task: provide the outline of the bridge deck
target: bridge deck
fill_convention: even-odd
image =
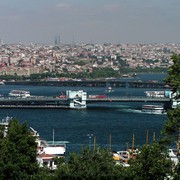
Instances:
[[[171,100],[168,98],[159,97],[155,97],[137,96],[117,96],[113,97],[97,98],[87,98],[86,102],[88,103],[95,102],[168,102]],[[35,96],[33,97],[22,98],[18,97],[1,97],[0,100],[0,104],[6,103],[11,104],[15,103],[19,103],[21,102],[22,104],[33,103],[37,102],[42,103],[46,102],[47,103],[57,103],[67,102],[68,100],[68,98],[60,98],[48,96],[49,97],[41,96]]]
[[[99,98],[89,98],[87,99],[87,103],[94,102],[170,102],[170,99],[168,98],[157,97],[153,97],[137,96],[130,96],[132,97],[124,96],[118,96],[116,97]]]
[[[35,96],[33,97],[24,98],[14,97],[1,97],[0,100],[0,108],[30,108],[39,109],[37,108],[46,109],[44,108],[51,109],[58,109],[62,108],[62,109],[66,108],[65,109],[71,108],[69,106],[69,99],[67,98],[47,97],[39,96]],[[168,98],[160,98],[140,96],[134,97],[136,96],[118,96],[120,97],[116,97],[96,98],[87,98],[86,102],[88,105],[88,103],[115,102],[151,102],[166,103],[170,102],[170,99]]]

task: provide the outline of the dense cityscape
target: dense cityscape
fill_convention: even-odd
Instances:
[[[76,80],[76,75],[81,74],[83,79],[83,73],[89,74],[94,73],[98,69],[105,69],[101,73],[96,76],[104,74],[109,77],[108,71],[117,72],[111,75],[129,77],[138,72],[154,72],[155,69],[162,73],[167,72],[170,67],[175,68],[179,66],[178,60],[180,52],[180,44],[86,44],[61,44],[56,41],[54,45],[30,44],[31,45],[19,44],[3,44],[1,41],[0,50],[0,74],[1,78],[8,77],[31,77],[37,77],[31,75],[44,74],[48,74],[47,78],[51,81],[65,81],[70,79],[69,74]],[[162,173],[161,177],[166,178],[172,177],[175,179],[179,179],[179,140],[180,136],[175,135],[172,139],[165,122],[163,137],[160,137],[159,142],[155,142],[155,136],[152,144],[148,144],[147,133],[146,136],[146,144],[139,149],[134,146],[134,133],[132,139],[132,147],[118,151],[111,149],[111,133],[110,136],[110,146],[108,150],[102,149],[96,145],[94,140],[94,146],[92,151],[91,140],[94,134],[86,134],[89,138],[89,148],[85,148],[77,154],[69,154],[66,159],[66,144],[55,145],[53,136],[53,144],[40,139],[38,133],[32,128],[30,128],[35,141],[31,140],[34,144],[29,143],[28,138],[26,143],[32,149],[30,155],[34,159],[25,173],[21,173],[17,177],[29,176],[29,174],[35,177],[48,177],[53,176],[53,179],[64,179],[65,176],[70,177],[77,176],[86,179],[97,177],[115,179],[120,177],[133,179],[139,177],[139,172],[142,178],[159,179],[159,172]],[[28,101],[30,94],[26,97],[22,96],[15,99],[13,94],[13,102],[10,95],[6,100],[2,95],[1,100],[1,107],[15,108],[30,107],[28,103],[34,108],[47,107],[57,107],[62,102],[58,102],[56,96],[54,101],[44,99],[45,105],[42,103],[43,97],[35,96],[35,100]],[[65,95],[69,94],[67,99],[74,99],[71,101],[67,101],[63,108],[81,109],[86,108],[86,94],[82,91],[75,91],[69,90]],[[14,129],[19,129],[24,128],[15,119],[10,121],[0,123],[6,126],[5,130],[1,131],[3,135],[2,142],[6,141],[6,137],[13,140],[10,135],[17,136],[20,144],[24,136],[20,137],[18,131],[14,134],[10,132]],[[169,128],[174,128],[173,131],[180,134],[179,124],[179,116],[177,117]],[[179,114],[178,100],[175,101],[176,106],[172,111],[174,114],[168,114],[167,122],[172,120],[175,113]],[[166,78],[167,84],[171,87],[178,87],[179,79],[174,83],[173,79],[169,73],[172,82]],[[170,143],[175,139],[177,149],[170,149],[162,139]],[[13,154],[25,151],[24,146],[14,147],[15,151]],[[6,167],[2,166],[1,173],[5,179],[9,178],[6,172]],[[142,106],[142,112],[147,112],[147,108],[155,106],[153,105]],[[22,169],[24,169],[25,158],[18,155],[16,161],[23,159],[23,164]],[[58,99],[65,101],[66,97],[63,93]],[[173,71],[173,78],[175,74],[179,78],[179,71]],[[3,165],[7,156],[2,156],[1,160]],[[143,170],[148,161],[151,163],[147,169]],[[160,114],[165,113],[163,105],[160,110]],[[105,175],[101,168],[107,167]],[[143,164],[141,168],[137,169],[139,163]],[[86,173],[80,169],[84,165]],[[92,168],[93,175],[86,166]],[[151,175],[152,169],[158,169]],[[94,94],[93,99],[99,99]],[[100,169],[95,174],[97,166]],[[19,92],[27,93],[30,91],[20,91]],[[100,96],[101,100],[107,96]],[[13,178],[16,174],[10,173]],[[112,89],[107,93],[113,93]],[[73,169],[67,172],[66,169]],[[30,133],[26,128],[26,133]],[[113,100],[107,99],[112,103]],[[132,118],[135,119],[135,113]],[[13,90],[9,93],[17,91]],[[8,127],[9,131],[5,131]],[[67,140],[63,142],[69,143]],[[132,96],[129,100],[132,101]],[[153,96],[153,101],[156,99]],[[167,154],[165,157],[163,153]],[[164,150],[163,147],[167,146]],[[158,108],[162,106],[156,106]],[[171,139],[168,139],[170,135]],[[12,140],[12,144],[15,142]],[[20,150],[16,152],[20,147]],[[27,137],[32,138],[32,136]]]
[[[180,44],[175,44],[171,43],[167,44],[61,44],[55,41],[55,45],[50,45],[32,44],[28,45],[22,44],[4,44],[1,40],[0,49],[0,75],[6,75],[29,76],[32,74],[52,73],[57,74],[64,74],[69,73],[73,74],[84,73],[92,73],[96,69],[111,68],[114,72],[118,72],[120,74],[124,74],[123,69],[126,68],[133,70],[140,69],[145,71],[151,69],[159,68],[166,69],[172,65],[171,57],[173,53],[178,54],[180,53]]]
[[[40,1],[34,0],[30,1],[20,0],[0,0],[0,140],[0,180],[119,180],[180,180],[180,37],[179,33],[180,25],[180,0],[161,0],[157,1],[129,0],[46,0]]]

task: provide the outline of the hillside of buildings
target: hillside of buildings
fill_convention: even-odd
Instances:
[[[32,44],[28,45],[20,44],[0,44],[0,79],[22,79],[33,79],[54,78],[58,78],[58,80],[66,80],[69,78],[86,78],[88,79],[113,77],[130,76],[135,73],[148,72],[167,72],[167,70],[172,64],[171,57],[173,53],[180,54],[180,44],[77,44],[73,45],[69,44],[53,45]]]

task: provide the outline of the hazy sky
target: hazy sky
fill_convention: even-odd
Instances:
[[[73,41],[76,43],[166,43],[171,42],[180,43],[180,0],[0,0],[0,38],[3,39],[4,43],[49,43],[54,44],[55,36],[61,36],[61,43],[72,43]]]

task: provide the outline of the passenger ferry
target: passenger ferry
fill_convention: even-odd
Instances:
[[[165,91],[145,91],[146,96],[149,97],[165,97]]]
[[[163,106],[159,105],[143,105],[142,108],[142,112],[145,112],[155,114],[163,114],[165,111]]]
[[[12,90],[9,92],[9,96],[18,97],[22,97],[27,98],[25,97],[30,97],[30,92],[29,91],[17,90]]]

